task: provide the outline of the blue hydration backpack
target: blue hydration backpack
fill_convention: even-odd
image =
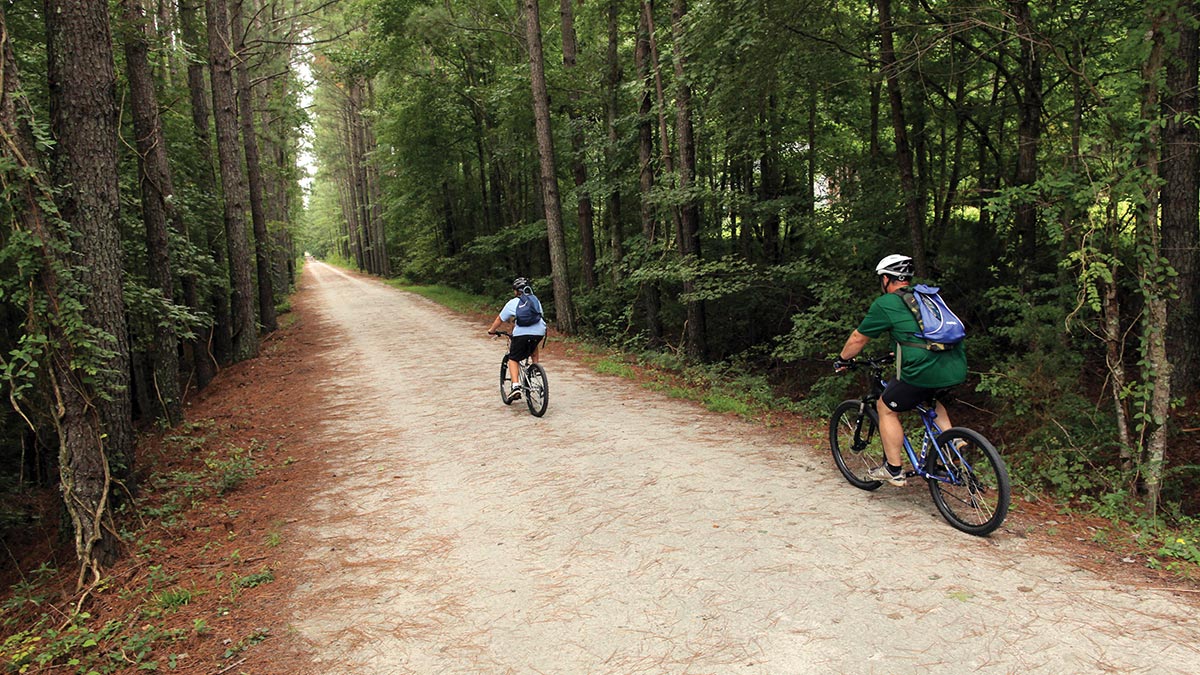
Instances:
[[[524,293],[518,299],[518,303],[515,312],[515,321],[517,326],[524,327],[536,325],[542,318],[542,307],[537,297],[532,293]]]
[[[925,341],[921,343],[900,342],[900,344],[936,351],[947,351],[964,340],[966,335],[963,323],[948,307],[940,295],[939,288],[918,284],[909,289],[902,290],[899,294],[916,319],[920,330],[913,335]]]

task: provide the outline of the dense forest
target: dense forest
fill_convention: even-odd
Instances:
[[[1020,480],[1029,488],[1186,521],[1197,514],[1195,417],[1197,301],[1197,4],[1189,2],[804,2],[660,0],[380,2],[342,3],[346,18],[323,29],[346,38],[315,50],[315,150],[319,167],[303,247],[373,273],[503,297],[512,276],[529,274],[561,331],[599,337],[632,351],[660,350],[736,372],[754,371],[801,386],[787,393],[816,402],[835,401],[848,382],[830,377],[827,364],[879,289],[870,270],[887,253],[911,254],[921,279],[936,283],[968,325],[972,387]]]
[[[371,273],[504,299],[513,276],[531,276],[558,332],[603,340],[632,353],[672,353],[680,363],[762,374],[798,400],[834,401],[850,382],[830,375],[829,361],[878,290],[872,266],[889,252],[914,256],[920,280],[936,283],[968,325],[973,394],[1023,485],[1188,526],[1198,513],[1195,403],[1198,364],[1200,195],[1197,138],[1198,4],[1190,2],[877,1],[865,3],[663,0],[115,0],[0,1],[0,170],[5,226],[0,232],[0,370],[10,405],[2,420],[0,519],[20,519],[20,495],[32,487],[58,486],[86,582],[119,552],[113,510],[136,492],[134,448],[138,426],[180,422],[182,401],[226,365],[255,357],[294,283],[297,259],[305,252]]]

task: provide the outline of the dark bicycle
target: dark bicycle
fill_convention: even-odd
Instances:
[[[544,415],[548,405],[549,389],[545,369],[539,364],[533,363],[530,357],[518,362],[519,372],[519,382],[522,388],[522,395],[527,405],[529,411],[533,416],[540,417]],[[500,390],[502,401],[507,405],[511,405],[515,399],[509,395],[511,378],[508,367],[509,359],[507,354],[503,357],[500,367]],[[512,335],[505,331],[495,331],[491,334],[508,337],[511,346]]]
[[[992,532],[1004,522],[1010,503],[1011,491],[1006,464],[994,447],[984,436],[969,428],[957,427],[942,430],[936,420],[936,397],[917,406],[923,428],[920,453],[916,452],[907,435],[904,439],[904,450],[913,469],[905,473],[906,477],[921,477],[927,481],[934,502],[942,516],[955,528],[972,535],[983,536]],[[870,491],[879,488],[883,483],[866,475],[884,459],[882,444],[878,432],[878,415],[875,406],[885,387],[884,368],[894,363],[894,356],[888,356],[852,361],[848,368],[867,372],[869,389],[860,399],[845,401],[838,405],[830,419],[830,445],[834,460],[847,481],[861,489]]]

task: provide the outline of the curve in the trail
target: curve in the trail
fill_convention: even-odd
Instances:
[[[1193,673],[1200,661],[1196,607],[1167,593],[1123,587],[1029,550],[1003,528],[988,540],[962,535],[941,520],[922,485],[864,493],[845,484],[822,449],[781,443],[761,429],[592,372],[565,358],[545,361],[554,397],[543,419],[499,401],[496,375],[504,344],[485,337],[486,324],[470,322],[418,297],[319,263],[306,266],[304,280],[323,329],[338,332],[337,366],[322,383],[338,419],[320,432],[337,475],[301,509],[299,534],[309,545],[299,570],[308,580],[292,599],[296,630],[312,645],[323,673],[740,673],[762,675],[805,673]]]

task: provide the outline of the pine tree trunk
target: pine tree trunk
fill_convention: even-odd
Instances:
[[[581,250],[581,269],[585,289],[590,290],[596,288],[596,250],[594,228],[594,215],[591,197],[586,188],[587,170],[585,162],[586,148],[581,121],[579,88],[570,85],[567,96],[568,104],[567,109],[570,122],[572,150],[571,168],[578,202],[577,213]],[[572,4],[573,0],[560,0],[560,8],[562,32],[563,63],[569,78],[577,64],[577,43]]]
[[[642,88],[637,127],[638,134],[640,216],[643,237],[648,250],[652,252],[657,249],[657,221],[651,195],[654,186],[653,149],[654,135],[650,120],[653,107],[653,96],[651,76],[650,24],[647,17],[647,12],[643,11],[640,18],[635,51],[635,65]],[[650,346],[656,347],[662,343],[663,331],[661,316],[661,300],[658,286],[655,281],[642,282],[641,290],[646,314],[645,320]]]
[[[233,357],[235,361],[242,361],[258,356],[258,340],[251,258],[245,215],[244,175],[242,171],[242,158],[239,149],[232,62],[232,49],[226,0],[206,0],[208,39],[213,108],[217,139],[217,151],[224,203],[224,222],[229,251],[230,278],[232,283]]]
[[[1173,380],[1178,395],[1196,394],[1200,389],[1200,342],[1194,338],[1200,331],[1200,228],[1196,227],[1200,219],[1200,184],[1200,135],[1194,122],[1200,110],[1198,71],[1200,60],[1200,41],[1195,23],[1199,18],[1200,8],[1195,1],[1186,0],[1180,3],[1185,19],[1177,25],[1179,40],[1166,64],[1167,95],[1164,101],[1165,125],[1162,170],[1164,181],[1162,192],[1162,245],[1164,254],[1177,274],[1175,281],[1175,296],[1168,300],[1167,311],[1170,318],[1166,343],[1174,372]]]
[[[367,159],[366,166],[367,195],[371,206],[370,215],[376,246],[376,254],[378,273],[384,277],[391,277],[391,266],[383,220],[383,200],[378,169],[374,161]],[[372,124],[368,121],[364,126],[365,142],[369,154],[373,154],[377,147],[377,143]],[[369,86],[367,95],[372,96]]]
[[[904,197],[906,218],[910,233],[910,241],[917,275],[925,275],[927,271],[925,256],[924,229],[924,218],[920,206],[912,153],[910,147],[893,41],[893,24],[891,14],[891,0],[879,0],[881,48],[880,60],[887,87],[892,114],[893,129],[895,134],[896,158]]]
[[[695,181],[696,167],[696,157],[691,108],[691,88],[685,72],[686,60],[682,49],[683,33],[683,23],[687,10],[686,0],[675,0],[672,15],[676,84],[676,133],[679,155],[678,188],[685,194],[690,194]],[[699,211],[695,196],[688,196],[681,208],[678,235],[678,246],[680,254],[685,258],[701,259]],[[707,333],[704,302],[699,300],[689,300],[686,304],[687,319],[685,349],[689,356],[695,359],[704,359],[707,354]],[[682,284],[685,295],[695,291],[694,282],[687,280]]]
[[[234,0],[234,7],[230,13],[230,22],[236,56],[237,88],[240,127],[245,157],[247,183],[255,248],[255,257],[259,324],[264,332],[270,333],[278,329],[276,316],[271,263],[271,244],[263,202],[263,184],[254,113],[254,98],[250,82],[250,76],[242,15],[243,0]]]
[[[547,229],[556,314],[556,325],[563,333],[572,334],[576,332],[569,277],[569,270],[558,185],[548,94],[545,75],[538,0],[523,0],[530,65],[536,137],[540,159],[540,179]]]
[[[642,14],[647,36],[649,65],[652,72],[658,109],[658,130],[663,174],[675,179],[675,168],[672,156],[669,131],[666,117],[667,105],[658,48],[652,2],[648,0],[642,0]],[[682,229],[680,209],[672,206],[670,212],[676,235]]]
[[[138,159],[142,214],[146,232],[148,270],[151,283],[161,292],[164,302],[174,302],[174,279],[171,271],[168,223],[172,194],[171,181],[157,107],[158,103],[148,58],[149,46],[146,36],[146,14],[141,0],[123,0],[123,13],[126,24],[124,46],[129,93]],[[172,427],[182,420],[179,380],[178,338],[170,321],[157,321],[154,352],[150,355],[152,360],[153,385],[150,398],[157,417]],[[195,292],[192,284],[193,301]]]
[[[610,0],[607,11],[607,38],[606,63],[607,67],[605,101],[606,122],[608,141],[604,153],[606,169],[610,180],[619,173],[615,158],[620,142],[617,126],[619,92],[621,84],[621,72],[618,57],[619,38],[618,23],[619,5],[618,0]],[[621,268],[624,256],[623,218],[621,212],[621,189],[615,186],[609,189],[604,215],[610,238],[611,278],[614,283],[619,283],[622,277]]]
[[[210,112],[204,78],[204,65],[200,60],[207,52],[207,46],[202,43],[198,31],[197,7],[202,0],[179,0],[181,36],[188,51],[196,55],[188,62],[187,77],[193,127],[194,144],[200,159],[200,171],[196,178],[201,194],[208,196],[217,195],[217,184],[209,126]],[[215,377],[218,363],[228,363],[232,358],[232,319],[229,295],[218,285],[208,299],[211,308],[212,322],[198,330],[198,342],[201,347],[194,354],[198,388],[204,388]],[[206,220],[201,228],[217,274],[227,275],[227,243],[221,225]]]
[[[1145,426],[1142,469],[1146,491],[1145,510],[1150,517],[1155,517],[1160,496],[1164,466],[1172,381],[1172,364],[1167,360],[1166,337],[1168,328],[1167,297],[1170,293],[1170,287],[1162,281],[1166,276],[1162,267],[1163,254],[1159,218],[1159,155],[1160,149],[1158,125],[1150,125],[1142,153],[1143,191],[1147,198],[1138,222],[1138,235],[1145,252],[1139,256],[1139,282],[1145,302],[1142,318],[1142,352],[1143,376],[1152,392],[1141,420]],[[1160,108],[1159,80],[1163,65],[1164,36],[1162,26],[1167,18],[1152,7],[1150,38],[1151,50],[1142,72],[1144,90],[1141,118],[1150,121]]]
[[[1038,179],[1038,150],[1041,132],[1041,112],[1043,104],[1041,65],[1038,47],[1039,37],[1034,26],[1028,0],[1010,1],[1020,45],[1020,82],[1018,106],[1018,152],[1014,186],[1019,189],[1031,187]],[[1028,265],[1034,265],[1033,271],[1041,269],[1044,265],[1038,263],[1045,258],[1039,249],[1036,205],[1031,200],[1023,199],[1016,205],[1013,227],[1018,239],[1018,257]]]
[[[129,384],[130,363],[122,280],[123,272],[120,234],[117,142],[118,115],[112,45],[107,4],[72,0],[45,0],[51,129],[56,141],[51,170],[54,184],[60,188],[55,200],[61,217],[72,229],[71,243],[75,274],[89,294],[82,316],[87,324],[103,332],[102,346],[113,354],[93,382],[72,371],[57,379],[62,429],[60,465],[61,487],[75,530],[77,552],[85,568],[98,577],[95,566],[110,563],[117,556],[118,540],[109,523],[111,518],[109,500],[113,480],[124,482],[128,490],[134,490],[134,445]]]

